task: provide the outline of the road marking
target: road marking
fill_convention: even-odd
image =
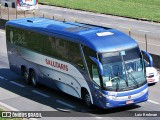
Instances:
[[[0,105],[12,111],[20,111],[4,103],[0,102]]]
[[[150,45],[160,47],[160,45],[153,44],[151,43],[147,43],[149,46]],[[145,42],[140,41],[136,40],[138,42],[146,44]]]
[[[36,90],[32,90],[32,92],[33,92],[44,97],[50,98],[48,97],[51,97],[47,95]]]
[[[7,80],[7,79],[1,76],[0,75],[0,79],[3,80]]]
[[[160,103],[150,100],[148,100],[148,102],[159,105]]]
[[[25,86],[21,84],[14,81],[11,81],[9,82],[20,87],[23,87],[24,89]]]
[[[67,17],[73,19],[78,19],[75,17]]]
[[[90,22],[94,22],[90,20],[85,20],[83,21]]]
[[[147,44],[145,43],[147,42],[144,42],[136,40],[138,42]]]
[[[52,15],[55,16],[61,16],[63,15],[57,14]]]
[[[75,106],[69,104],[59,100],[56,100],[56,102],[60,103],[71,108],[75,108]]]
[[[120,19],[124,20],[126,18],[119,17],[116,19],[119,19],[122,20]]]
[[[4,31],[0,31],[0,33],[6,34],[5,33]]]
[[[43,13],[49,13],[45,11],[44,11]]]
[[[111,24],[104,23],[100,23],[103,25],[110,26]]]
[[[92,116],[98,119],[103,119],[103,117],[99,117],[93,114],[89,114]]]
[[[129,29],[129,27],[121,26],[117,26],[121,28]]]
[[[137,31],[144,32],[149,32],[151,31],[143,30],[139,30]]]
[[[64,112],[69,112],[70,110],[60,108],[56,108],[56,110]]]
[[[98,119],[104,119],[101,117],[94,117]]]

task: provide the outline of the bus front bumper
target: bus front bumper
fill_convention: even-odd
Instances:
[[[105,108],[105,109],[117,107],[131,105],[136,104],[142,102],[144,102],[148,100],[148,86],[147,84],[137,89],[129,91],[123,92],[105,92],[105,95],[103,92],[104,101],[103,108]]]

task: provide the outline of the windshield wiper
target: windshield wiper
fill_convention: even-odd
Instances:
[[[128,72],[129,73],[127,74],[131,76],[131,80],[137,85],[137,89],[139,86],[139,84],[135,78],[132,74],[133,73]]]
[[[128,86],[127,73],[126,64],[125,64],[123,56],[121,55],[123,66],[124,64],[125,73],[126,75],[126,79],[124,79],[126,83],[127,87]]]
[[[117,80],[116,81],[116,91],[120,90],[119,89],[119,84],[120,79],[119,76],[117,79],[119,79],[119,80]]]

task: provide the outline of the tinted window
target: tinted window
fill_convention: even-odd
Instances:
[[[24,30],[18,29],[9,28],[10,30],[8,31],[7,29],[7,37],[8,35],[10,36],[6,38],[10,40],[9,41],[13,44],[23,47],[24,47],[31,50],[41,53],[43,53],[44,43],[44,42],[46,38],[46,36],[45,35],[37,34],[33,32],[29,32]]]
[[[26,44],[27,42],[26,46],[22,46],[25,47],[39,53],[43,53],[44,49],[44,44],[46,41],[45,42],[46,36],[39,34],[38,34],[31,32],[24,32],[26,33],[25,37],[26,35],[25,40]],[[30,37],[31,36],[33,37]]]
[[[15,44],[21,46],[26,46],[27,44],[25,40],[25,32],[18,29],[12,29],[8,32],[7,32],[9,36],[9,41],[13,44]],[[7,37],[8,37],[8,36],[7,35]]]
[[[12,42],[11,43],[25,48],[51,57],[56,58],[63,60],[68,61],[72,63],[76,64],[81,67],[83,68],[83,64],[81,55],[79,47],[80,46],[76,43],[74,43],[70,41],[55,37],[45,35],[20,29],[7,26],[7,34],[6,36],[8,41]]]
[[[73,63],[77,64],[79,67],[83,68],[83,64],[81,54],[79,49],[79,45],[75,43],[69,42],[68,47],[68,52],[69,50],[68,55],[68,60]]]
[[[93,57],[98,58],[96,56],[96,52],[95,52],[89,48],[85,46],[84,45],[83,50],[87,64],[90,75],[93,80],[93,73],[95,73],[91,70],[94,70],[92,68],[94,67],[92,67],[95,63],[91,60],[90,56]]]
[[[56,51],[52,48],[55,48],[55,39],[56,38],[52,37],[45,36],[45,37],[44,41],[45,39],[43,46],[44,50],[43,48],[43,54],[50,56],[53,56],[53,52]]]
[[[57,57],[64,60],[68,60],[68,42],[65,40],[59,38],[55,38],[56,42],[56,53]]]

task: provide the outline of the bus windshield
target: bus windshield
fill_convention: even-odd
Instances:
[[[100,55],[100,59],[102,63],[103,68],[104,72],[103,70],[104,75],[102,77],[103,88],[109,91],[124,91],[134,89],[139,87],[145,84],[146,83],[144,71],[144,66],[143,61],[141,57],[141,54],[138,48],[136,48],[132,49],[118,52],[108,53],[104,53]]]

